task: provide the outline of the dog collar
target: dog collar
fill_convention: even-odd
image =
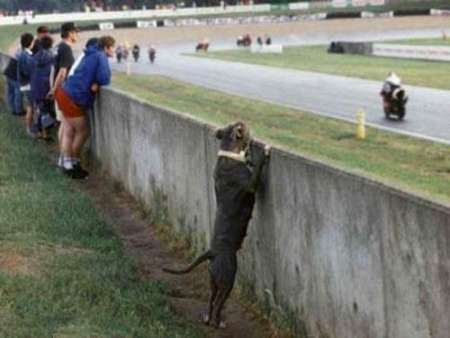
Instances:
[[[229,151],[219,150],[218,155],[220,157],[225,157],[230,158],[237,161],[244,162],[245,164],[246,160],[245,157],[245,153],[246,152],[242,151],[239,153],[231,152]]]

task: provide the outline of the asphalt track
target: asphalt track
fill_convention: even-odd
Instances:
[[[132,73],[149,74],[158,74],[231,94],[252,98],[351,121],[355,121],[356,112],[362,108],[366,113],[366,121],[370,125],[444,143],[450,144],[450,91],[409,86],[405,86],[410,98],[407,108],[406,118],[402,122],[384,119],[379,94],[381,82],[316,73],[222,61],[185,55],[193,52],[194,42],[187,44],[179,44],[175,46],[158,46],[157,62],[151,66],[143,50],[141,60],[137,63],[131,62],[130,67]],[[442,35],[442,29],[421,29],[423,30],[393,31],[370,33],[356,33],[342,35],[321,33],[299,38],[295,36],[276,37],[275,41],[287,45],[328,43],[333,40],[382,40],[415,37],[437,37]],[[212,49],[228,49],[235,48],[234,41],[229,39],[214,43]],[[127,65],[113,63],[113,68],[124,71]]]

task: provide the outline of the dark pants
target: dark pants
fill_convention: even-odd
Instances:
[[[22,100],[22,95],[20,90],[20,86],[18,82],[19,81],[12,80],[8,78],[7,79],[7,89],[6,87],[7,93],[7,99],[8,105],[10,109],[13,114],[22,114],[24,109],[23,107]]]

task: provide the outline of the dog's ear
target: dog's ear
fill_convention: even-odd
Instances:
[[[218,139],[222,139],[224,137],[224,133],[223,129],[217,129],[215,133],[216,138]]]

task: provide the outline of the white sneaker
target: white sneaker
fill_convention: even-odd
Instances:
[[[57,163],[57,167],[62,168],[63,168],[63,163],[64,165],[63,161],[63,157],[61,154],[58,158]]]

